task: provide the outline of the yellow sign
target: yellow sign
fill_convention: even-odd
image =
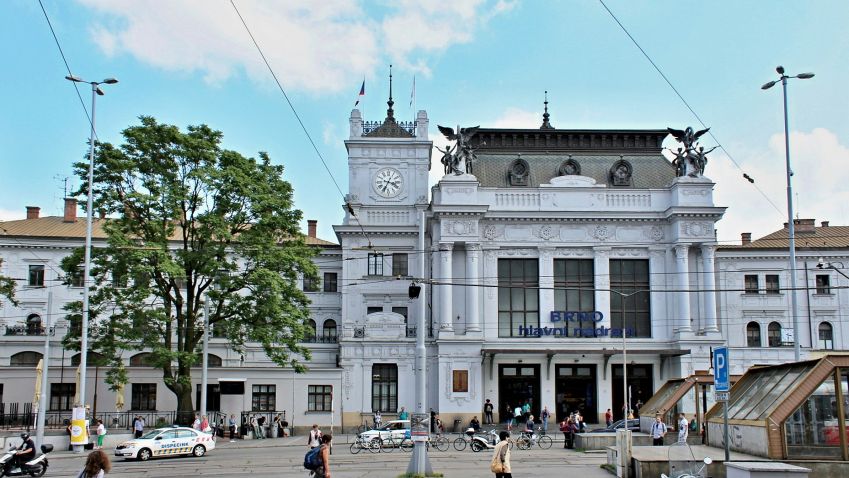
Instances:
[[[72,410],[71,429],[71,434],[70,441],[72,445],[83,445],[88,444],[87,423],[85,413],[85,409],[81,407],[77,407]]]

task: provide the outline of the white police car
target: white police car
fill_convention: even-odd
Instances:
[[[210,450],[215,449],[215,442],[212,434],[200,432],[191,428],[176,427],[161,428],[151,431],[141,437],[124,442],[118,445],[115,450],[115,456],[146,461],[153,457],[188,455],[200,457]]]
[[[359,436],[360,440],[364,442],[388,442],[390,438],[397,446],[405,439],[410,437],[410,420],[394,420],[385,424],[380,428],[362,432]]]

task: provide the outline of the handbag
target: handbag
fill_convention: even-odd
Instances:
[[[491,460],[490,469],[492,473],[504,473],[504,466],[500,459],[501,451],[499,447]]]

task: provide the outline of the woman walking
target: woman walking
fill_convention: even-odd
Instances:
[[[104,439],[107,433],[106,429],[102,421],[103,420],[98,419],[97,422],[96,435],[97,433],[97,444],[96,449],[102,449]]]
[[[105,474],[111,471],[111,464],[108,455],[101,450],[95,450],[87,456],[86,462],[83,469],[78,476],[78,478],[104,478]]]
[[[495,478],[512,478],[510,460],[510,452],[508,439],[510,435],[507,431],[502,431],[500,434],[500,442],[496,445],[491,462],[491,471],[495,474]]]
[[[315,478],[331,478],[331,474],[329,464],[329,458],[330,454],[329,449],[332,438],[331,434],[321,435],[321,447],[319,453],[321,464],[319,468],[312,472],[312,476]]]

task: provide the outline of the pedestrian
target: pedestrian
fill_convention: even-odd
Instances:
[[[689,423],[686,418],[684,413],[679,414],[678,429],[678,443],[686,443],[688,435],[689,427]]]
[[[398,420],[407,420],[409,419],[409,415],[407,411],[406,412],[405,407],[401,407],[401,410],[398,416]]]
[[[329,464],[329,458],[330,454],[329,450],[332,438],[333,437],[329,434],[321,436],[321,448],[319,453],[321,464],[318,469],[311,472],[311,476],[318,478],[331,478],[331,474]]]
[[[484,406],[484,424],[493,424],[493,405],[490,400],[486,398]]]
[[[144,419],[140,416],[138,416],[135,422],[134,428],[135,432],[135,438],[140,438],[143,434],[143,432],[145,424]]]
[[[506,414],[505,412],[503,416],[507,417],[506,418],[506,426],[508,431],[511,431],[512,427],[512,422],[514,418],[513,410],[509,404],[508,402],[505,406]]]
[[[543,434],[546,434],[547,432],[548,421],[550,416],[550,413],[546,405],[544,407],[541,413],[542,426],[542,430]]]
[[[479,432],[481,427],[480,422],[477,417],[478,416],[474,416],[472,420],[470,422],[470,427],[474,430],[475,434]]]
[[[441,434],[445,432],[444,424],[443,423],[438,414],[436,416],[436,430],[438,434]]]
[[[97,444],[95,449],[102,449],[104,440],[107,433],[106,428],[103,423],[99,418],[96,422],[97,424],[96,432],[97,438]]]
[[[535,423],[533,415],[528,415],[528,417],[527,421],[525,425],[525,433],[529,436],[533,435]]]
[[[524,405],[522,407],[522,416],[525,420],[530,414],[531,410],[531,406],[529,401],[526,401]]]
[[[376,409],[373,416],[374,428],[377,429],[382,425],[382,416],[380,411]]]
[[[201,419],[200,425],[200,431],[207,432],[211,431],[211,428],[209,424],[208,417],[204,414]]]
[[[430,432],[432,433],[436,433],[436,413],[431,407],[430,412]]]
[[[230,442],[234,442],[235,440],[236,428],[236,420],[234,414],[231,414],[228,420],[228,426],[229,430]]]
[[[513,411],[513,426],[519,426],[520,422],[521,424],[523,420],[523,410],[522,406],[517,406]]]
[[[510,435],[508,431],[501,431],[499,437],[500,437],[500,441],[495,447],[493,456],[491,461],[490,470],[494,473],[496,478],[512,478],[510,459],[510,449],[508,439]]]
[[[78,478],[103,478],[105,474],[111,471],[111,463],[107,454],[101,450],[96,450],[88,454],[83,470],[79,473]]]
[[[611,426],[613,422],[613,418],[612,413],[610,408],[609,407],[605,413],[605,418],[606,426],[609,427]]]
[[[194,421],[193,419],[192,427],[194,430],[201,431],[201,419],[199,415],[200,414],[195,414]]]
[[[564,436],[564,448],[572,448],[573,440],[572,420],[571,417],[562,419],[564,420],[560,422],[559,428]]]
[[[73,451],[73,445],[71,444],[72,430],[72,426],[69,420],[66,429],[66,433],[68,437],[68,451]],[[135,419],[133,423],[134,425],[135,423]]]
[[[315,423],[309,433],[308,440],[308,446],[312,449],[321,445],[322,443],[321,439],[322,433]]]
[[[664,442],[664,437],[667,432],[667,427],[663,422],[661,417],[658,413],[656,416],[656,421],[652,425],[651,430],[651,434],[653,441],[653,446],[663,446]]]

